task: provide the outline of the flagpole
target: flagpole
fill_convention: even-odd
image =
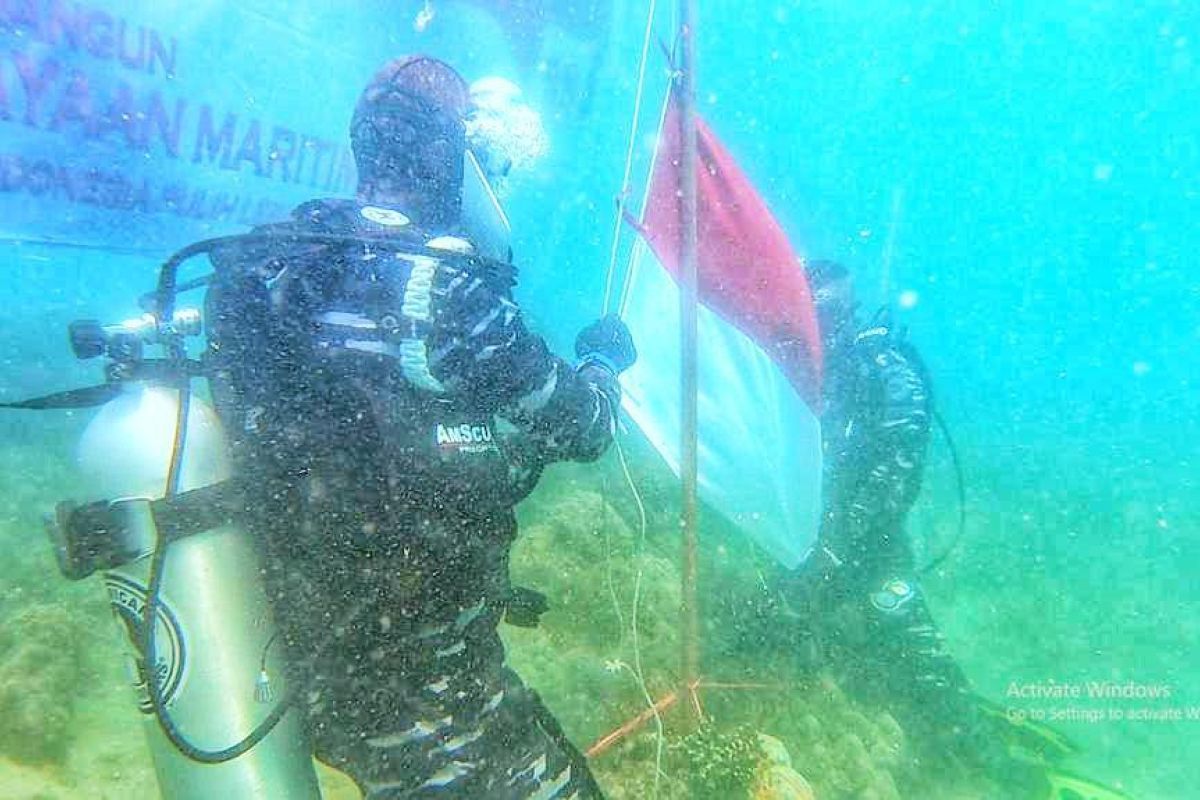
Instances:
[[[697,495],[698,455],[697,435],[698,405],[697,345],[698,335],[698,254],[695,98],[696,94],[695,63],[696,0],[680,0],[681,43],[680,84],[681,163],[680,167],[681,215],[680,315],[681,325],[681,490],[682,571],[681,602],[681,667],[684,691],[679,696],[690,698],[693,711],[699,717],[700,711],[695,689],[699,680],[700,658],[697,585],[698,560]]]

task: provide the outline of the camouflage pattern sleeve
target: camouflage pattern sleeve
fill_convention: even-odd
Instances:
[[[461,365],[461,386],[487,399],[501,417],[515,425],[546,461],[568,460],[591,461],[605,452],[614,432],[621,394],[615,376],[600,366],[586,365],[577,369],[551,352],[542,338],[529,331],[516,304],[508,298],[481,287],[472,288],[468,280],[453,305],[460,320],[457,329],[463,352],[469,355],[469,362]]]
[[[867,457],[858,463],[854,479],[841,484],[845,491],[834,498],[827,543],[839,556],[854,561],[870,560],[874,556],[893,552],[904,543],[892,540],[902,536],[902,522],[919,494],[931,427],[930,396],[923,368],[914,351],[893,342],[884,334],[881,342],[859,342],[871,379],[871,407],[856,415],[853,424],[863,425],[856,438],[867,451]]]

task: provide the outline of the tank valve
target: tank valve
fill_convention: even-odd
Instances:
[[[161,323],[155,315],[149,313],[115,324],[106,325],[92,319],[78,320],[70,323],[68,330],[71,347],[77,358],[86,360],[106,355],[118,361],[135,361],[141,358],[143,346],[147,344],[158,344],[171,337],[187,337],[198,336],[202,331],[201,315],[197,309],[183,308],[173,313],[170,323]]]

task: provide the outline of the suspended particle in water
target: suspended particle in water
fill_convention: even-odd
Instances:
[[[1133,374],[1140,377],[1148,374],[1151,370],[1151,366],[1148,362],[1139,360],[1132,364],[1132,368]]]
[[[898,296],[897,302],[899,307],[906,310],[914,308],[919,302],[919,294],[914,290],[909,289],[901,292]]]
[[[1112,176],[1114,168],[1112,164],[1104,163],[1096,165],[1093,170],[1093,176],[1096,181],[1101,182],[1106,182],[1110,180]]]
[[[435,17],[435,11],[433,7],[432,0],[425,0],[423,6],[414,19],[413,26],[414,31],[418,33],[424,32]]]

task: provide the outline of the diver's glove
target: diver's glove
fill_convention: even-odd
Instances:
[[[542,615],[549,609],[549,602],[546,595],[536,590],[526,587],[514,586],[510,590],[506,600],[504,621],[517,627],[536,628]]]
[[[637,354],[630,331],[623,321],[616,314],[609,314],[582,329],[576,338],[575,351],[579,360],[579,370],[592,366],[602,367],[615,377],[635,363]]]

